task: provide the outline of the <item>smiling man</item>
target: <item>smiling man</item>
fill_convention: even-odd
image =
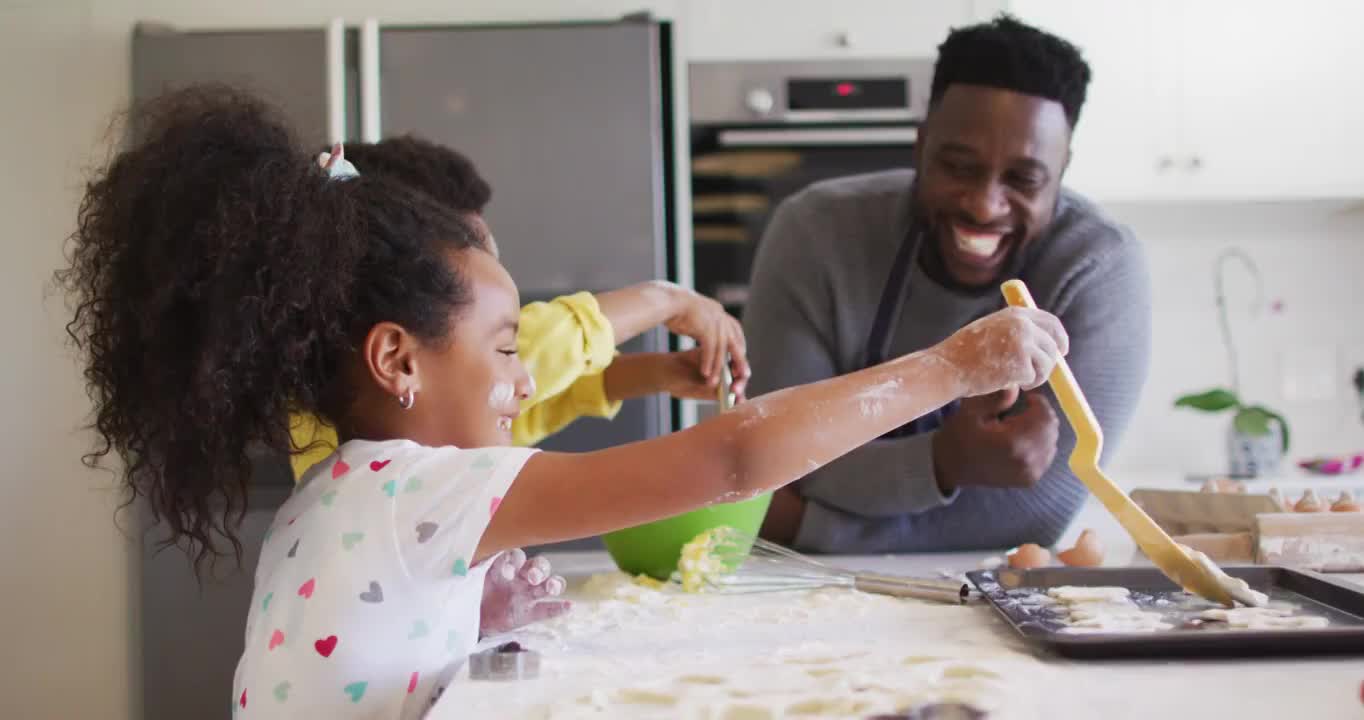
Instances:
[[[1023,278],[1042,307],[1059,315],[1071,336],[1070,363],[1098,417],[1112,452],[1131,416],[1147,374],[1150,337],[1149,281],[1143,250],[1134,237],[1087,200],[1061,186],[1091,72],[1074,45],[1004,16],[990,23],[954,30],[939,48],[928,111],[915,151],[915,168],[822,182],[788,199],[777,209],[760,246],[744,320],[753,371],[750,395],[839,375],[930,346],[972,321],[1003,306],[998,284],[1010,278]],[[1087,494],[1065,465],[1074,440],[1048,390],[966,399],[859,449],[776,495],[762,533],[771,539],[816,552],[936,551],[1010,547],[1024,542],[1055,543]],[[868,397],[863,411],[877,412],[876,398]]]

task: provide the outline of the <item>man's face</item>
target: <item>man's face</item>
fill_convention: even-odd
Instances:
[[[999,282],[1011,259],[1037,237],[1052,218],[1062,175],[1069,158],[1070,128],[1063,107],[1053,100],[982,86],[955,84],[949,86],[927,117],[916,146],[917,177],[914,198],[920,217],[927,221],[948,273],[957,284],[981,288]]]

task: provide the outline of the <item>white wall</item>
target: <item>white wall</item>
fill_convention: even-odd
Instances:
[[[1255,260],[1262,273],[1266,300],[1283,302],[1282,312],[1250,313],[1254,291],[1250,276],[1236,263],[1227,270],[1226,291],[1239,353],[1244,400],[1269,406],[1287,415],[1293,434],[1292,456],[1364,451],[1364,425],[1350,380],[1355,368],[1364,366],[1364,295],[1358,291],[1364,266],[1364,203],[1291,203],[1155,207],[1118,206],[1109,209],[1147,243],[1154,282],[1154,354],[1151,377],[1133,425],[1113,464],[1116,471],[1225,472],[1225,432],[1230,419],[1171,408],[1177,394],[1230,383],[1227,357],[1222,348],[1214,304],[1213,269],[1216,256],[1227,247],[1241,247]]]
[[[102,87],[101,55],[87,43],[91,31],[89,5],[77,2],[0,3],[0,136],[5,140],[0,155],[0,218],[4,218],[0,257],[0,314],[8,336],[0,361],[5,388],[0,416],[0,454],[5,463],[0,491],[0,548],[3,595],[0,632],[5,644],[4,672],[0,674],[0,716],[16,718],[136,717],[131,689],[136,665],[130,577],[134,577],[132,546],[113,525],[116,500],[108,477],[82,469],[78,457],[89,441],[76,432],[86,410],[78,370],[62,342],[65,311],[60,298],[44,298],[74,216],[80,165],[94,144],[102,116],[123,93],[124,81],[115,89]]]

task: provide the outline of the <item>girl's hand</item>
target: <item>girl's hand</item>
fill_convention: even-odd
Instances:
[[[1049,313],[1040,310],[1010,307],[982,318],[961,329],[929,351],[956,368],[963,386],[961,394],[966,397],[980,396],[1009,388],[1032,389],[1045,383],[1060,358],[1068,353],[1068,337],[1059,320]]]
[[[487,636],[505,633],[532,623],[544,621],[567,613],[572,608],[569,601],[551,599],[563,593],[565,582],[561,576],[551,575],[550,563],[544,556],[538,556],[527,563],[527,555],[520,549],[513,549],[502,554],[494,560],[486,575],[481,612],[480,635]]]
[[[716,401],[718,386],[711,384],[704,375],[702,365],[706,357],[704,349],[700,347],[685,351],[658,355],[655,370],[656,383],[659,390],[675,398]],[[731,387],[736,403],[744,400],[744,382],[736,378]]]
[[[699,368],[701,374],[711,388],[718,387],[726,354],[730,356],[730,366],[735,385],[742,388],[752,373],[746,357],[746,340],[740,322],[726,311],[719,302],[684,288],[671,286],[677,310],[664,324],[672,333],[693,338],[700,349]]]
[[[715,401],[717,397],[717,386],[711,385],[701,371],[706,351],[698,347],[690,350],[671,353],[630,353],[615,358],[604,374],[604,387],[607,398],[613,402],[665,392],[675,398]],[[744,399],[744,382],[736,380],[731,387],[738,403]]]

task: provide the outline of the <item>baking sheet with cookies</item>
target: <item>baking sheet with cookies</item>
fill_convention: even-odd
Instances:
[[[1267,609],[1230,611],[1179,589],[1156,568],[1046,568],[1030,570],[1000,569],[965,574],[1004,620],[1027,641],[1039,649],[1074,658],[1201,657],[1256,657],[1272,655],[1364,654],[1364,590],[1330,578],[1280,567],[1243,566],[1222,568],[1270,597]],[[1100,609],[1117,623],[1093,623],[1093,612],[1078,613],[1075,608]],[[1089,594],[1103,602],[1086,605],[1071,604],[1070,600]]]

